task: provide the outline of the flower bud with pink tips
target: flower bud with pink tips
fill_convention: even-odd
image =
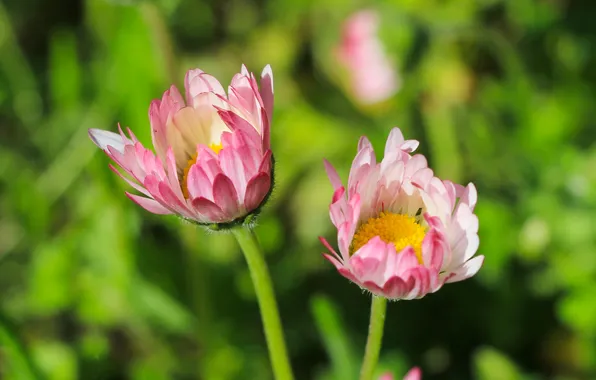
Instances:
[[[421,380],[422,378],[422,372],[419,367],[414,367],[404,376],[403,380]],[[377,380],[394,380],[394,376],[390,373],[387,373],[383,375]]]
[[[120,129],[120,134],[91,128],[89,134],[93,142],[111,158],[121,170],[110,164],[111,168],[142,195],[126,193],[129,198],[150,212],[157,214],[176,214],[188,220],[217,229],[248,222],[248,217],[258,212],[270,193],[273,180],[273,160],[270,145],[270,128],[273,109],[273,74],[268,64],[262,72],[260,89],[254,75],[243,65],[241,71],[233,77],[227,92],[216,78],[198,69],[187,71],[184,97],[174,85],[165,92],[161,100],[154,100],[149,107],[149,115],[154,152],[144,147],[128,128],[128,136]]]
[[[485,256],[473,257],[479,247],[478,230],[478,217],[473,213],[477,197],[476,188],[471,183],[464,187],[436,177],[427,164],[426,158],[421,154],[411,155],[418,145],[416,140],[405,140],[399,128],[394,128],[388,137],[382,162],[377,162],[372,145],[365,136],[360,139],[358,150],[350,171],[347,188],[343,185],[335,169],[325,160],[325,166],[334,191],[330,209],[330,218],[337,229],[339,253],[325,239],[320,239],[329,252],[325,256],[343,276],[365,289],[378,296],[393,300],[421,298],[440,289],[446,283],[461,281],[475,275],[482,265]]]

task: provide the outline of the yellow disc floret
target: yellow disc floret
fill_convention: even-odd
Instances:
[[[184,197],[187,199],[190,197],[187,184],[188,180],[188,175],[191,167],[195,164],[197,159],[198,153],[195,153],[188,161],[183,171],[181,182],[181,186]],[[210,149],[218,155],[222,148],[222,144],[212,144],[208,145]]]
[[[217,144],[211,143],[210,145],[209,143],[209,148],[217,154],[219,154],[219,153],[223,147],[221,143]]]
[[[378,217],[374,217],[369,219],[357,229],[353,238],[351,248],[351,253],[355,252],[367,243],[372,237],[379,236],[385,243],[393,243],[397,252],[409,246],[413,247],[420,262],[421,260],[421,247],[425,234],[425,228],[416,222],[415,218],[408,215],[391,213],[392,212],[381,212]]]

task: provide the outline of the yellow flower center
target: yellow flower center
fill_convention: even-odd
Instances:
[[[421,251],[422,242],[425,236],[425,228],[416,222],[415,218],[408,215],[391,213],[392,212],[381,212],[378,217],[373,217],[369,219],[356,230],[352,243],[351,253],[355,252],[367,243],[372,237],[379,236],[385,243],[393,243],[397,252],[409,246],[412,246],[420,262],[422,262]]]
[[[183,175],[181,181],[181,186],[184,197],[187,199],[190,197],[187,184],[188,180],[188,176],[190,169],[196,162],[197,157],[198,153],[195,153],[188,161],[186,166],[183,171]],[[218,144],[210,144],[209,147],[212,150],[218,155],[222,148],[222,143]]]

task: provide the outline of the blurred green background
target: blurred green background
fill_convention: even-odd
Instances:
[[[368,324],[369,297],[344,279],[321,256],[320,234],[335,242],[327,208],[332,193],[323,169],[323,156],[334,162],[345,179],[360,135],[367,134],[380,153],[390,127],[398,124],[407,136],[421,141],[420,149],[440,176],[459,182],[473,181],[479,190],[480,253],[487,256],[484,267],[474,279],[451,285],[421,300],[389,304],[381,367],[401,375],[412,365],[422,366],[425,379],[596,379],[596,72],[596,8],[593,1],[535,0],[402,0],[367,2],[336,0],[159,0],[142,2],[131,0],[1,0],[0,17],[0,377],[8,379],[272,379],[256,301],[243,257],[231,235],[209,234],[174,217],[158,217],[139,208],[124,196],[125,184],[108,169],[108,159],[87,138],[87,128],[115,129],[117,121],[130,128],[149,147],[148,105],[173,83],[182,88],[184,72],[198,66],[227,84],[243,61],[254,73],[270,62],[275,75],[276,103],[272,140],[277,163],[277,185],[257,229],[273,275],[294,369],[298,379],[355,379]],[[363,106],[350,96],[334,55],[342,20],[361,8],[377,9],[382,16],[380,35],[404,82],[397,96],[374,106]]]

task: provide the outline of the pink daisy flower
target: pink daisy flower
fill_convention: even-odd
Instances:
[[[446,283],[461,281],[475,275],[483,263],[484,256],[473,257],[479,246],[477,216],[473,213],[477,197],[475,186],[470,183],[466,187],[435,177],[424,156],[419,154],[411,155],[418,145],[416,140],[405,140],[399,128],[394,128],[388,137],[383,160],[377,163],[372,145],[366,137],[361,138],[358,145],[358,152],[352,164],[346,190],[333,166],[325,160],[326,170],[334,189],[330,210],[330,217],[338,232],[339,253],[335,251],[325,239],[320,240],[331,253],[324,255],[344,277],[376,295],[391,299],[415,299],[437,291]]]
[[[110,164],[111,168],[142,195],[126,193],[128,197],[148,211],[157,214],[175,214],[200,224],[214,224],[223,225],[243,222],[246,216],[256,212],[264,202],[271,190],[273,165],[270,144],[270,125],[273,108],[273,74],[268,64],[262,72],[260,90],[254,75],[243,65],[241,71],[233,77],[227,93],[216,78],[198,69],[188,71],[185,78],[185,97],[173,86],[165,92],[161,100],[154,100],[149,107],[149,115],[154,151],[144,148],[129,128],[127,137],[120,128],[120,134],[96,129],[88,130],[92,141],[108,155],[127,175]]]
[[[365,104],[377,103],[390,97],[396,93],[400,86],[400,80],[393,64],[386,55],[384,47],[378,36],[378,31],[380,23],[378,13],[371,10],[363,10],[353,14],[343,23],[341,41],[337,48],[337,59],[348,71],[350,78],[352,92],[359,101]]]
[[[403,380],[421,380],[422,378],[422,372],[419,367],[414,367],[404,376]],[[394,378],[392,374],[391,373],[387,373],[383,375],[377,380],[393,380]]]

